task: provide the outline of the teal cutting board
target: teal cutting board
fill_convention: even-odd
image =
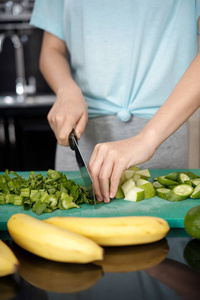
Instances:
[[[86,204],[81,205],[81,208],[75,208],[68,210],[57,210],[52,213],[46,213],[39,216],[34,213],[30,210],[25,212],[22,207],[15,206],[10,204],[6,205],[0,205],[0,231],[7,230],[7,222],[12,215],[16,213],[24,213],[39,219],[43,219],[55,216],[65,216],[88,217],[108,217],[115,216],[113,217],[122,216],[153,216],[160,217],[166,220],[171,228],[184,228],[184,217],[188,210],[192,207],[200,204],[200,199],[188,199],[178,202],[170,202],[166,200],[161,199],[156,196],[156,197],[137,202],[124,201],[123,199],[114,199],[108,204],[103,203],[101,204],[97,204],[97,209],[90,205]],[[150,170],[151,176],[153,178],[159,176],[165,175],[175,171],[190,171],[200,176],[200,169],[184,170],[176,170],[178,169],[170,170],[165,170]],[[65,172],[68,178],[73,179],[77,184],[84,185],[82,180],[79,172]],[[18,174],[25,178],[28,178],[30,172],[18,172]],[[46,176],[46,172],[34,172],[37,173],[41,173]]]

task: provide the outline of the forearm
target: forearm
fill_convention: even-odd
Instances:
[[[64,146],[68,146],[68,136],[74,126],[75,128],[76,134],[79,140],[84,131],[87,121],[87,105],[79,88],[72,78],[69,64],[67,58],[67,48],[65,42],[53,35],[47,32],[44,33],[44,34],[40,58],[40,69],[46,80],[56,95],[56,101],[49,112],[47,117],[50,125],[56,136],[58,143]]]
[[[69,63],[67,59],[67,49],[64,43],[65,42],[60,41],[55,37],[50,36],[51,40],[52,38],[51,45],[49,45],[49,33],[44,33],[44,35],[42,47],[40,57],[40,69],[44,77],[51,88],[57,95],[60,90],[61,90],[72,85],[76,85],[72,78]],[[59,44],[55,46],[53,44],[53,39],[55,39]]]
[[[173,91],[170,96],[144,128],[141,132],[141,134],[147,137],[154,144],[155,150],[171,135],[198,109],[200,105],[200,52],[193,61],[178,83]]]

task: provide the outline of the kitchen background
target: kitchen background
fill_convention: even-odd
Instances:
[[[56,140],[47,120],[47,114],[55,100],[55,96],[46,83],[39,70],[39,56],[42,38],[42,31],[38,29],[31,27],[29,23],[34,2],[33,0],[18,0],[13,1],[5,0],[0,0],[0,172],[6,169],[18,171],[35,170],[46,170],[50,168],[54,168],[54,163]]]
[[[0,0],[0,172],[6,169],[18,171],[43,170],[54,168],[54,161],[56,145],[56,140],[47,120],[47,114],[55,100],[55,96],[46,83],[39,70],[39,56],[42,38],[42,31],[29,25],[32,9],[34,4],[34,0]],[[190,129],[190,146],[189,168],[200,168],[200,109],[189,119]]]

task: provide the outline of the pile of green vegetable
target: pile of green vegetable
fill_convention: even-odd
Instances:
[[[20,206],[24,205],[23,206],[24,210],[28,210],[32,208],[32,211],[39,215],[43,213],[51,212],[57,209],[66,210],[72,208],[79,208],[79,205],[83,203],[94,204],[93,200],[89,194],[88,190],[84,187],[76,184],[73,180],[68,179],[65,174],[49,169],[45,177],[41,174],[36,174],[32,171],[31,171],[28,179],[23,178],[14,171],[10,171],[6,170],[4,175],[0,175],[0,205],[8,204],[12,204]]]
[[[162,176],[155,178],[154,179],[153,187],[154,186],[156,190],[156,195],[161,198],[170,201],[181,201],[186,199],[190,197],[190,198],[195,199],[200,199],[200,177],[197,175],[189,171],[185,172],[175,172]]]

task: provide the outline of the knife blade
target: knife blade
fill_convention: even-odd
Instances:
[[[82,155],[79,148],[78,144],[78,140],[76,136],[75,131],[73,128],[69,136],[69,143],[70,147],[74,152],[75,150],[75,155],[77,163],[78,166],[81,174],[81,176],[89,193],[90,197],[94,199],[94,206],[96,210],[96,198],[94,192],[93,182],[87,167]]]

